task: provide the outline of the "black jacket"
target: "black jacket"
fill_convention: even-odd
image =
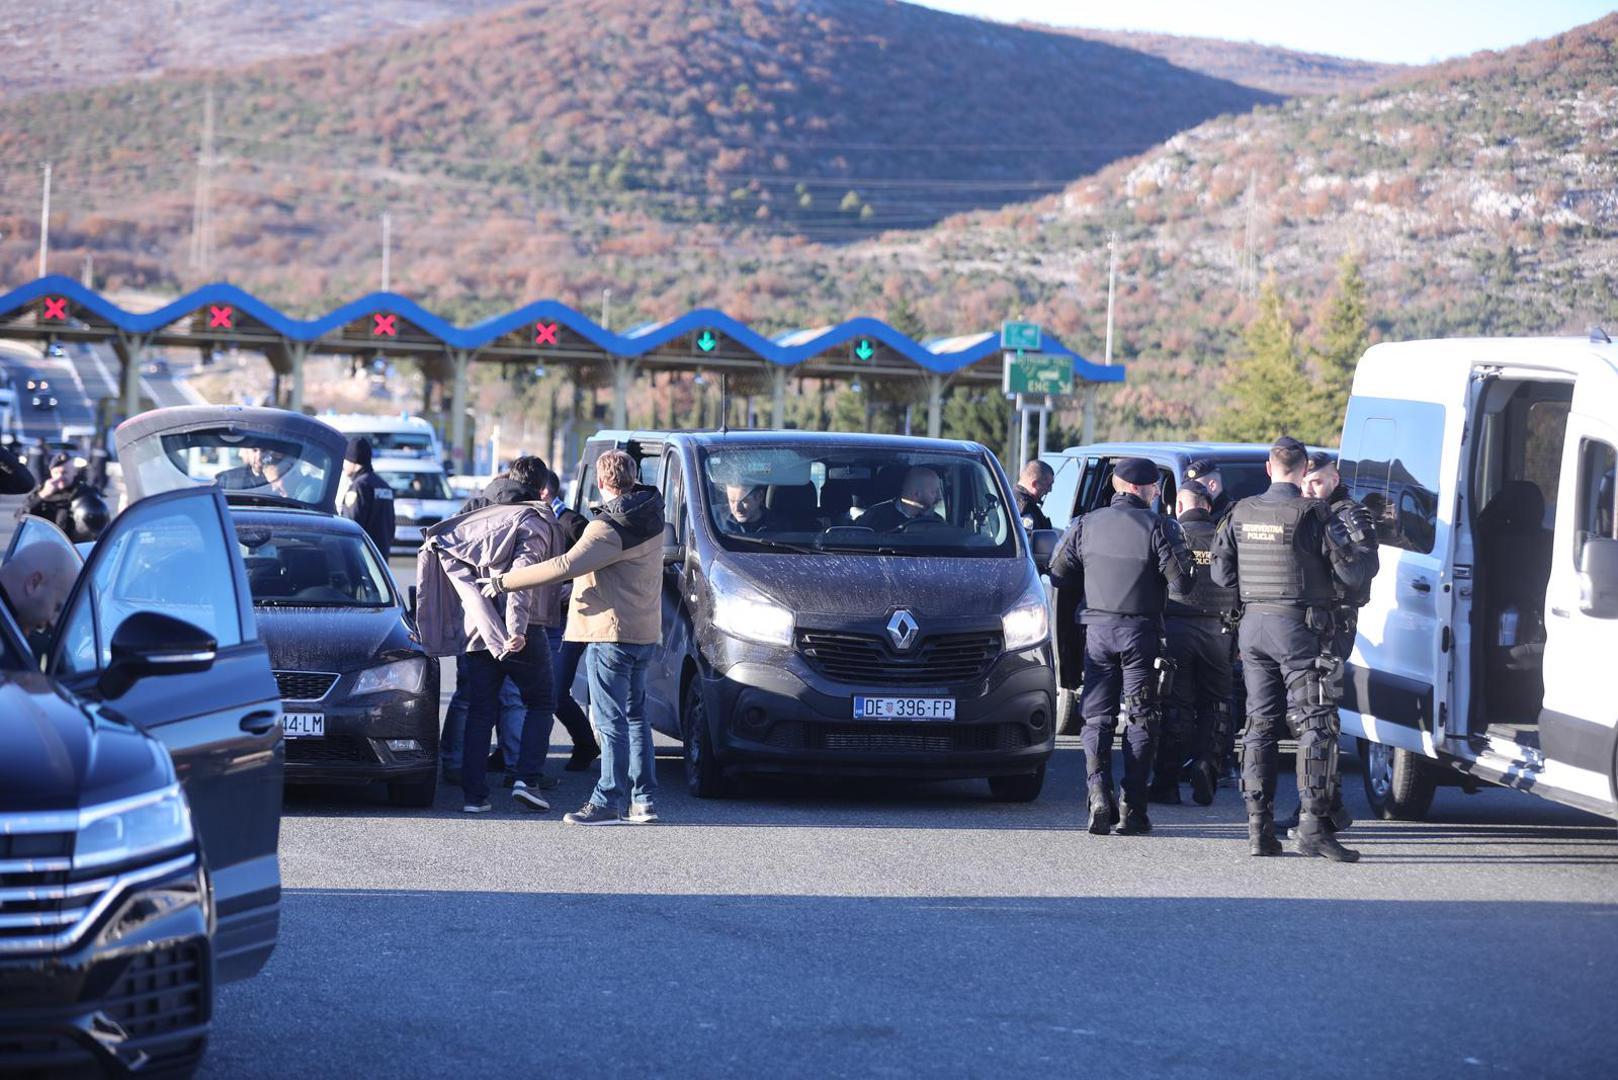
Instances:
[[[395,533],[394,491],[383,479],[367,467],[350,477],[343,505],[339,508],[342,515],[357,522],[371,538],[385,559],[390,553]]]
[[[25,514],[39,517],[51,522],[72,539],[74,531],[72,507],[73,501],[85,488],[82,477],[76,477],[72,485],[67,488],[48,495],[41,495],[38,488],[29,495],[24,508]]]
[[[1211,511],[1192,509],[1179,516],[1179,521],[1194,562],[1193,584],[1187,591],[1171,590],[1165,613],[1171,617],[1188,618],[1220,617],[1237,608],[1236,591],[1218,585],[1212,579],[1212,547],[1217,526]]]
[[[1059,587],[1080,589],[1086,598],[1078,620],[1087,624],[1144,618],[1161,621],[1169,590],[1189,591],[1193,578],[1193,562],[1178,522],[1152,511],[1145,502],[1132,494],[1118,493],[1110,504],[1074,520],[1064,535],[1052,561],[1050,578]]]
[[[1050,529],[1054,527],[1042,508],[1042,500],[1017,485],[1013,490],[1019,513],[1025,528],[1030,531],[1037,529]]]
[[[1350,495],[1345,485],[1340,483],[1327,499],[1328,508],[1358,552],[1363,565],[1364,579],[1362,585],[1352,588],[1338,581],[1336,590],[1339,602],[1343,607],[1362,608],[1369,600],[1371,583],[1380,567],[1379,552],[1374,520],[1368,510]]]
[[[19,459],[10,447],[0,444],[0,495],[26,495],[35,487],[36,480],[23,461]]]

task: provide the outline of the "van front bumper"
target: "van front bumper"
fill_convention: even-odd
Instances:
[[[970,686],[896,689],[879,685],[854,685],[828,680],[794,657],[786,663],[746,660],[701,678],[716,760],[729,771],[855,776],[898,776],[941,779],[1027,774],[1044,764],[1054,750],[1055,690],[1048,645],[1000,656],[985,679]],[[856,695],[954,698],[955,719],[936,721],[854,719],[853,700]]]

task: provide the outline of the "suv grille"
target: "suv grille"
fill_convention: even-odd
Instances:
[[[334,685],[339,677],[336,673],[289,671],[275,671],[279,695],[283,700],[306,701],[316,701],[324,698]]]
[[[1001,633],[994,631],[926,636],[909,654],[896,653],[885,640],[876,636],[819,630],[801,630],[798,634],[798,651],[816,671],[840,681],[865,685],[902,686],[927,686],[971,683],[984,678],[1001,651]]]
[[[194,941],[177,946],[139,955],[133,958],[103,1005],[103,1011],[122,1026],[133,1039],[152,1036],[202,1024],[207,1016],[201,946]]]

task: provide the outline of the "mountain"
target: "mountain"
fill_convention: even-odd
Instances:
[[[1184,68],[1235,83],[1289,97],[1347,92],[1369,88],[1410,70],[1404,66],[1293,50],[1249,42],[1145,32],[1059,27],[1025,24],[1057,33],[1065,33],[1150,54]]]

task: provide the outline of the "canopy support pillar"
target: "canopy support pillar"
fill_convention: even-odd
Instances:
[[[470,467],[470,463],[466,462],[468,374],[472,353],[467,350],[453,350],[449,353],[453,374],[450,424],[451,440],[451,456],[457,467],[464,470]]]

